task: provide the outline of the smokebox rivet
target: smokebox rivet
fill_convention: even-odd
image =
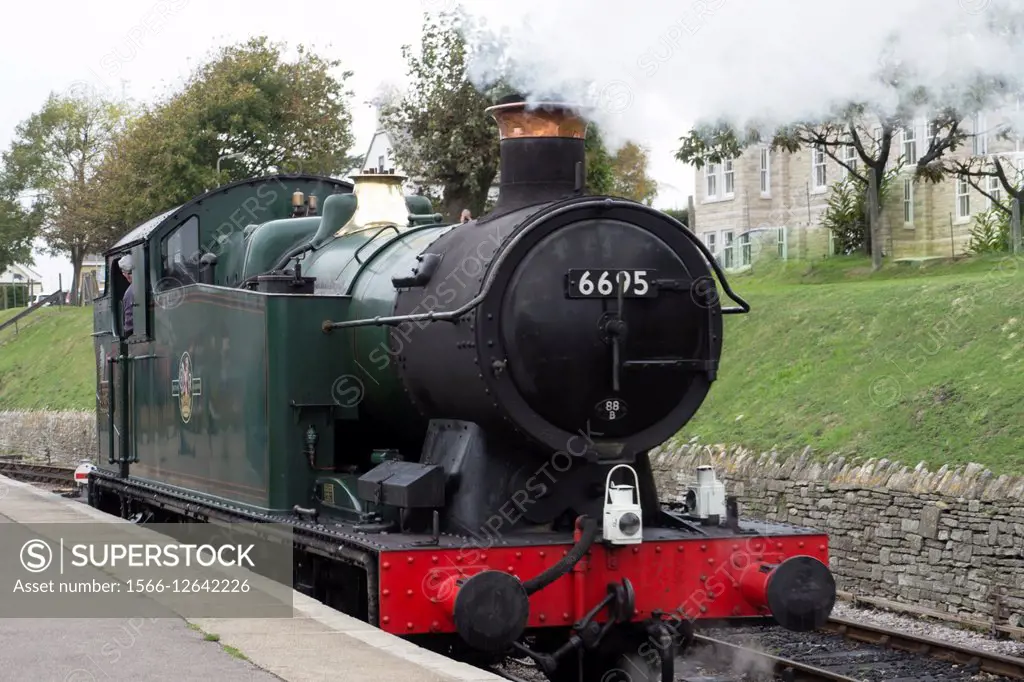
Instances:
[[[564,621],[569,621],[570,619],[570,618],[569,614],[564,612],[562,615]]]
[[[538,556],[542,558],[546,556],[546,552],[544,551],[540,551]]]
[[[684,551],[684,547],[682,545],[678,545],[677,548],[677,552],[683,553],[682,552]]]
[[[541,622],[545,622],[546,620],[546,615],[542,613],[538,615],[538,617]]]
[[[640,553],[639,552],[639,547],[633,547],[632,550],[634,554]]]
[[[655,552],[657,553],[661,553],[662,550],[660,546],[656,546],[655,548]]]
[[[414,593],[415,592],[411,589],[407,589],[407,596],[412,597]]]
[[[432,555],[432,562],[434,563],[438,563],[439,559],[435,554],[433,557]]]
[[[707,545],[702,544],[700,548],[702,552],[707,550]]]
[[[801,542],[798,543],[798,547],[800,548],[804,548],[805,544],[805,543],[801,541]]]
[[[819,550],[821,551],[825,551],[826,547],[823,543],[822,545],[819,545]]]
[[[407,628],[408,630],[412,630],[414,629],[414,625],[412,622],[408,622],[407,624]]]
[[[707,612],[707,608],[706,605],[701,605],[700,610],[702,613],[706,613]]]
[[[382,569],[386,570],[390,568],[390,563],[388,562],[384,562],[382,565]]]
[[[390,622],[390,617],[388,616],[383,616],[382,618],[382,622],[386,624]]]
[[[522,552],[518,552],[518,550],[515,555],[516,558],[518,559],[522,558]]]
[[[390,590],[385,588],[385,589],[382,590],[382,596],[386,597],[389,596],[390,592]]]

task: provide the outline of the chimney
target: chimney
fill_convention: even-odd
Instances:
[[[497,121],[500,137],[500,180],[498,201],[491,216],[504,214],[527,205],[563,199],[583,191],[585,180],[585,154],[584,145],[588,124],[575,110],[574,105],[557,102],[545,102],[529,105],[522,96],[515,95],[485,110]]]

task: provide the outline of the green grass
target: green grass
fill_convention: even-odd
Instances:
[[[219,634],[206,632],[199,626],[194,623],[187,623],[189,628],[203,635],[204,641],[213,642],[219,642],[221,638]],[[222,650],[232,657],[245,661],[251,661],[245,654],[235,647],[223,644],[220,644]]]
[[[760,451],[776,448],[784,455],[811,447],[818,453],[890,458],[913,466],[924,460],[930,467],[978,462],[1000,473],[1024,472],[1024,307],[1024,259],[979,258],[953,264],[890,265],[874,275],[866,258],[839,258],[815,264],[772,264],[756,267],[754,274],[729,278],[732,289],[751,304],[750,314],[726,317],[723,353],[719,376],[697,417],[678,435],[680,440],[742,445]]]
[[[93,356],[92,321],[92,307],[47,307],[32,314],[19,324],[18,334],[12,326],[0,332],[0,410],[17,409],[94,409],[95,360]]]

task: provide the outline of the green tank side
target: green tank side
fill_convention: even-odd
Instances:
[[[266,333],[269,340],[267,373],[269,383],[267,421],[270,437],[270,508],[291,511],[293,506],[310,507],[317,477],[335,466],[336,458],[345,459],[344,443],[335,443],[335,434],[345,429],[334,429],[336,421],[356,420],[358,414],[357,403],[338,399],[336,385],[357,370],[350,363],[350,350],[343,339],[332,338],[321,330],[322,321],[330,317],[345,316],[350,302],[346,298],[330,296],[267,295]]]
[[[451,226],[432,225],[402,229],[399,234],[395,229],[372,229],[336,238],[306,258],[303,264],[303,275],[317,278],[315,286],[318,294],[337,295],[351,295],[352,299],[344,317],[337,315],[326,318],[335,321],[393,315],[397,292],[391,280],[393,276],[410,274],[417,263],[416,257]],[[360,416],[398,429],[422,420],[407,397],[396,372],[394,353],[388,339],[390,327],[369,326],[349,330],[338,330],[324,336],[333,339],[334,347],[349,349],[351,364],[356,368],[361,392]]]
[[[129,467],[131,476],[170,484],[221,500],[232,500],[258,510],[267,508],[270,490],[267,368],[268,348],[266,297],[240,290],[229,291],[201,285],[188,289],[179,305],[161,311],[154,321],[153,358],[133,362],[133,441],[140,460]]]

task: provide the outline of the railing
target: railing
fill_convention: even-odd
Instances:
[[[17,334],[17,323],[37,310],[47,305],[52,302],[58,302],[63,303],[65,292],[58,290],[33,304],[20,313],[0,324],[0,332],[10,326],[14,326]]]

